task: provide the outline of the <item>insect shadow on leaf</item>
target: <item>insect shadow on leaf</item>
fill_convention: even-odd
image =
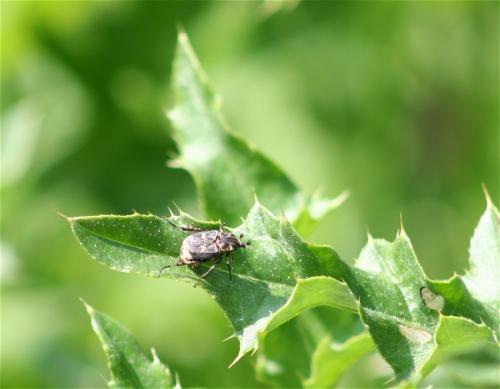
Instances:
[[[167,265],[162,267],[159,271],[157,278],[161,276],[163,270],[169,267],[189,265],[193,268],[211,260],[215,260],[213,264],[206,272],[199,276],[194,285],[195,288],[199,281],[213,271],[225,256],[230,278],[232,280],[232,262],[231,253],[241,248],[246,248],[251,242],[245,243],[241,241],[244,235],[240,234],[239,238],[233,234],[224,230],[224,225],[222,222],[218,230],[206,229],[189,226],[179,226],[167,219],[165,220],[177,229],[192,233],[183,240],[178,260],[175,265]]]

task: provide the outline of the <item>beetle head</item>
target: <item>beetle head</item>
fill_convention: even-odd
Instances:
[[[220,238],[220,247],[222,251],[224,251],[228,252],[233,251],[239,248],[243,248],[250,244],[250,242],[245,243],[240,240],[245,235],[241,234],[240,233],[240,238],[236,237],[234,234],[230,233],[224,233]]]

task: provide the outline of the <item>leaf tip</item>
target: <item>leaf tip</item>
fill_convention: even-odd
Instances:
[[[181,214],[182,216],[183,212],[179,206],[175,201],[172,201],[172,203],[176,209],[179,213],[180,216]]]
[[[63,218],[67,220],[69,222],[73,221],[72,220],[72,217],[69,217],[58,211],[56,211],[57,215],[58,215]]]
[[[153,358],[153,362],[160,363],[161,365],[161,362],[159,358],[155,348],[153,346],[151,349],[151,353]]]
[[[368,244],[369,243],[373,243],[374,239],[370,231],[368,226],[366,224],[365,226],[367,237]]]
[[[348,200],[351,195],[350,190],[348,189],[346,189],[338,195],[331,200],[331,204],[329,205],[333,208],[337,208],[338,207]]]
[[[260,206],[261,205],[258,199],[257,193],[256,192],[255,187],[252,187],[252,192],[254,200],[254,205]]]
[[[180,22],[178,22],[176,26],[178,35],[179,37],[182,34],[186,34],[185,31],[184,25]]]
[[[410,240],[405,230],[401,220],[400,224],[400,228],[398,230],[396,235],[396,239],[401,239],[405,241],[410,241]]]
[[[228,368],[232,368],[237,362],[239,362],[251,349],[252,351],[251,355],[254,355],[258,348],[256,345],[255,347],[247,349],[242,349],[240,348],[239,352],[235,359],[232,361],[228,367]]]
[[[236,358],[232,361],[228,367],[228,369],[233,367],[244,355],[245,354],[239,353]]]
[[[195,75],[204,86],[206,88],[211,91],[209,84],[208,78],[203,69],[193,49],[191,44],[187,33],[182,28],[178,33],[176,60],[181,69],[183,65],[187,65],[193,70]],[[174,70],[174,75],[176,72]]]
[[[486,199],[487,205],[488,207],[492,207],[493,206],[493,202],[492,201],[490,195],[486,186],[485,183],[483,183],[481,184],[484,195]]]
[[[236,334],[232,333],[234,334],[232,334],[228,337],[222,340],[224,341],[221,342],[225,342],[231,339],[236,337]]]
[[[187,34],[183,25],[181,24],[183,23],[178,23],[177,26],[177,33],[178,41],[183,44],[189,44],[189,42]]]
[[[95,309],[90,305],[81,297],[79,297],[80,302],[83,304],[88,314],[92,317],[94,315],[95,311]]]

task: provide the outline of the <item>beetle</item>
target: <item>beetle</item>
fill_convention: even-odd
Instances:
[[[169,267],[190,265],[193,268],[214,259],[213,265],[195,281],[194,288],[200,280],[208,275],[220,262],[225,255],[230,279],[232,279],[232,274],[231,253],[241,248],[246,248],[251,242],[245,243],[241,241],[244,235],[240,234],[239,238],[230,232],[224,231],[224,225],[222,222],[218,230],[202,229],[202,228],[187,226],[179,226],[167,219],[165,220],[170,224],[181,231],[192,232],[183,240],[180,252],[179,257],[175,265],[168,265],[164,266],[160,269],[157,277],[159,278],[163,270]]]

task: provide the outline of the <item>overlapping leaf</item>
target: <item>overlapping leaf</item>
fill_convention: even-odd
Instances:
[[[426,361],[422,364],[412,377],[410,383],[416,385],[437,366],[447,360],[457,355],[476,350],[480,350],[485,347],[490,348],[498,353],[498,346],[494,340],[491,330],[485,324],[479,325],[468,319],[457,317],[440,316],[439,322],[435,332],[433,350]]]
[[[403,230],[393,243],[371,238],[352,269],[348,268],[329,247],[309,245],[301,240],[284,218],[279,220],[257,202],[245,221],[235,232],[245,234],[252,244],[234,254],[234,277],[231,281],[226,270],[220,267],[201,284],[219,303],[231,322],[240,341],[240,357],[257,346],[266,334],[306,309],[320,305],[352,310],[356,307],[345,285],[337,280],[343,278],[359,301],[360,312],[379,351],[394,369],[397,379],[416,383],[441,361],[477,344],[486,342],[496,348],[495,327],[490,327],[482,315],[489,310],[479,299],[462,300],[461,313],[474,321],[475,315],[486,324],[477,324],[465,318],[446,318],[422,300],[420,292],[422,287],[428,287],[439,293],[435,286],[441,284],[429,281],[418,264],[410,242]],[[182,240],[187,234],[177,229],[161,217],[134,214],[129,216],[101,216],[70,219],[74,233],[92,257],[115,270],[154,276],[163,265],[175,263]],[[496,227],[492,228],[490,215],[497,212],[490,202],[474,235],[472,248],[482,241],[490,242],[495,240]],[[183,280],[192,280],[207,268],[203,267],[192,270],[176,267],[169,269],[165,276]],[[170,219],[178,224],[188,224],[214,228],[218,224],[199,222],[184,214]],[[451,283],[446,290],[454,293],[445,295],[443,312],[455,308],[458,304],[448,296],[457,296],[466,286],[453,291]],[[334,354],[327,357],[335,359]]]
[[[342,343],[338,343],[328,336],[321,340],[314,352],[311,363],[311,372],[309,377],[303,383],[305,388],[330,387],[336,385],[345,370],[374,349],[373,340],[366,331],[353,337]]]
[[[480,220],[472,238],[469,249],[470,257],[470,268],[464,276],[454,276],[450,280],[433,282],[433,288],[446,299],[446,303],[443,313],[447,315],[453,315],[466,317],[479,324],[484,322],[495,333],[498,342],[500,335],[500,240],[499,217],[498,211],[491,201],[487,194],[487,207]]]
[[[343,372],[360,358],[375,349],[371,338],[361,325],[358,317],[347,312],[320,307],[303,313],[267,336],[258,352],[256,368],[258,380],[276,387],[332,387],[340,378]]]
[[[200,284],[217,300],[235,329],[235,334],[240,342],[240,351],[237,359],[246,353],[257,348],[259,338],[306,309],[318,305],[326,305],[355,311],[355,304],[346,285],[338,280],[345,271],[345,265],[331,248],[306,244],[297,234],[285,219],[278,220],[260,204],[256,202],[244,223],[235,230],[251,241],[251,245],[233,254],[233,280],[229,279],[228,271],[221,265]],[[74,218],[70,219],[74,233],[91,257],[117,271],[143,274],[147,276],[156,276],[161,267],[167,264],[175,264],[183,238],[188,234],[177,229],[161,217],[134,214],[129,216],[105,216]],[[162,276],[191,281],[207,269],[205,265],[193,269],[174,267],[164,272]],[[214,224],[198,222],[185,215],[170,218],[177,224],[201,225],[214,228]]]
[[[419,265],[410,242],[403,229],[393,243],[370,238],[355,265],[346,275],[345,279],[352,291],[359,300],[361,317],[368,327],[371,335],[381,354],[393,368],[397,378],[416,382],[427,374],[440,360],[455,353],[465,344],[486,340],[493,346],[496,342],[494,335],[498,329],[498,306],[499,302],[498,281],[494,276],[500,267],[500,258],[498,254],[498,213],[489,200],[488,206],[477,227],[471,244],[471,261],[474,269],[462,278],[456,276],[449,282],[433,282],[427,278]],[[436,308],[422,300],[421,291],[422,287],[431,288],[443,298],[443,314],[460,315],[486,325],[477,325],[465,319],[451,318],[442,318]],[[452,328],[455,334],[447,337],[445,330]]]
[[[433,350],[432,337],[438,322],[438,314],[425,306],[420,298],[420,288],[426,285],[426,278],[417,261],[410,242],[404,231],[400,231],[394,243],[370,238],[351,271],[345,278],[351,289],[360,301],[360,312],[363,320],[367,325],[371,335],[381,354],[393,368],[398,378],[410,377],[416,367],[422,364]]]
[[[480,343],[496,346],[499,329],[499,271],[500,267],[498,213],[490,201],[471,242],[471,270],[464,276],[441,282],[429,280],[419,266],[409,240],[402,229],[393,243],[370,238],[353,268],[347,267],[331,248],[306,244],[295,232],[292,225],[302,233],[309,231],[339,201],[304,197],[281,170],[244,141],[228,131],[221,114],[218,100],[211,90],[185,35],[181,32],[174,67],[174,89],[177,104],[170,114],[180,154],[176,164],[185,168],[194,176],[203,208],[210,219],[221,219],[233,225],[251,208],[246,220],[234,231],[246,234],[252,245],[234,254],[232,282],[222,265],[200,284],[218,301],[234,328],[240,343],[238,359],[250,350],[255,350],[266,334],[305,310],[318,305],[326,305],[342,309],[356,310],[350,292],[358,299],[359,311],[376,346],[395,371],[397,379],[415,385],[442,360]],[[101,216],[70,219],[74,233],[92,257],[115,270],[154,276],[163,265],[175,263],[182,241],[188,234],[176,229],[159,216],[134,214],[129,216]],[[339,367],[363,354],[372,340],[361,335],[336,348],[326,339],[316,339],[315,351],[309,347],[297,360],[284,361],[284,366],[312,356],[311,375],[292,378],[303,385],[331,385],[338,377]],[[170,267],[164,276],[191,282],[206,270],[206,265],[196,269]],[[435,310],[442,304],[428,304],[421,299],[421,287],[427,287],[444,299],[443,314],[463,317],[445,317]],[[182,213],[170,219],[176,223],[216,228],[217,223],[201,223]],[[292,224],[283,217],[279,221],[263,206],[253,202],[255,192],[275,214],[284,212]],[[277,339],[285,337],[288,326],[275,335]],[[284,349],[291,345],[283,341]]]
[[[179,384],[175,384],[170,370],[164,365],[160,361],[154,349],[151,350],[153,359],[151,360],[145,355],[131,333],[127,329],[107,315],[97,311],[85,303],[87,311],[91,318],[92,327],[98,336],[101,342],[108,361],[108,365],[111,375],[111,379],[107,384],[111,388],[180,388]]]
[[[245,216],[253,204],[254,192],[267,208],[275,214],[284,213],[300,233],[304,233],[310,230],[317,221],[343,201],[345,194],[336,199],[325,199],[315,196],[308,198],[304,197],[297,187],[281,169],[244,140],[229,131],[221,112],[220,101],[210,88],[207,78],[190,45],[186,34],[180,32],[174,64],[173,87],[175,98],[175,107],[168,113],[174,128],[173,134],[180,151],[179,158],[171,165],[184,168],[190,172],[195,181],[203,210],[208,217],[215,220],[220,219],[233,226],[240,222],[240,217]]]

